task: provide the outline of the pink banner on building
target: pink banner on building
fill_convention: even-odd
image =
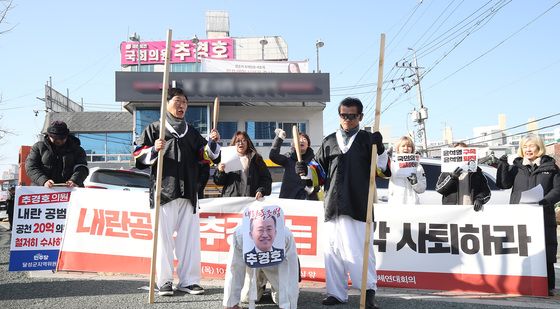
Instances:
[[[200,40],[198,44],[194,44],[191,40],[182,40],[172,41],[172,46],[170,63],[190,63],[200,61],[204,58],[215,59],[234,59],[233,46],[233,39],[229,38]],[[153,41],[149,42],[121,42],[121,65],[138,65],[138,53],[140,57],[141,64],[163,64],[165,59],[165,41]],[[137,47],[140,43],[140,48]]]

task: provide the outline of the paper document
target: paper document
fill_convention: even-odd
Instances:
[[[225,163],[225,173],[229,172],[241,170],[242,166],[241,161],[236,148],[235,146],[228,146],[226,147],[221,147],[221,163]]]
[[[540,184],[529,190],[521,192],[520,204],[538,204],[538,202],[542,200],[544,196],[544,192],[543,188]]]

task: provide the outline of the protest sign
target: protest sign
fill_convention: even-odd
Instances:
[[[35,186],[20,186],[16,188],[12,234],[10,248],[10,260],[9,271],[51,270],[56,269],[60,245],[62,241],[65,226],[67,207],[71,194],[72,188],[50,188]]]

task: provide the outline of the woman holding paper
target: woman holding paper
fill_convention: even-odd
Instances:
[[[397,155],[392,158],[390,162],[391,175],[388,190],[388,204],[419,204],[419,199],[418,194],[423,193],[426,188],[426,178],[423,167],[419,164],[417,156],[414,154],[415,150],[414,143],[411,138],[403,135],[395,145]],[[409,154],[415,158],[412,160],[408,160],[404,154]]]
[[[557,246],[557,226],[555,216],[554,205],[560,201],[560,174],[554,158],[547,155],[543,141],[538,135],[529,135],[521,139],[518,151],[518,156],[511,166],[507,160],[507,155],[502,156],[498,163],[496,185],[502,189],[507,189],[512,188],[510,199],[510,204],[519,204],[521,197],[523,191],[529,190],[539,185],[543,188],[543,198],[537,203],[543,206],[543,210],[545,230],[546,256],[547,266],[549,296],[554,296],[555,280],[554,263],[556,262]]]
[[[491,193],[487,180],[479,166],[474,172],[466,170],[458,166],[453,172],[442,172],[440,175],[436,184],[436,191],[442,195],[442,205],[473,205],[473,209],[477,212],[483,210],[483,205],[490,201]],[[464,148],[468,147],[465,143],[459,142],[454,145],[454,148]]]
[[[310,140],[308,135],[304,133],[299,132],[299,145],[294,145],[294,147],[299,147],[301,152],[302,160],[307,166],[308,171],[306,176],[300,176],[295,171],[296,162],[298,161],[295,148],[291,151],[284,154],[280,154],[280,149],[284,140],[286,139],[286,132],[280,128],[275,129],[276,137],[271,148],[269,155],[270,160],[276,164],[284,167],[284,173],[279,197],[282,198],[306,200],[319,200],[318,195],[320,187],[323,183],[326,176],[322,168],[314,159],[315,154],[313,150],[310,146]]]
[[[241,166],[240,170],[226,172],[226,164],[220,162],[213,177],[215,184],[223,186],[222,193],[222,197],[230,197],[253,196],[258,199],[271,194],[271,189],[272,177],[261,155],[258,154],[250,138],[246,132],[238,131],[234,134],[230,145],[236,147],[237,154],[241,162]]]

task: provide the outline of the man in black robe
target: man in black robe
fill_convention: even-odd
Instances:
[[[327,174],[324,186],[325,194],[325,230],[332,231],[326,236],[325,253],[325,261],[327,296],[321,303],[327,306],[346,303],[348,298],[348,273],[350,273],[353,287],[360,289],[361,283],[363,252],[363,246],[365,239],[366,218],[372,153],[372,146],[376,144],[378,157],[377,168],[377,174],[384,177],[390,176],[388,166],[388,157],[379,132],[371,133],[360,129],[359,125],[363,117],[363,106],[360,100],[356,98],[345,98],[338,106],[340,127],[336,132],[329,135],[324,139],[315,157]],[[373,230],[372,230],[369,256],[366,298],[366,305],[368,309],[377,308],[375,301],[376,282],[375,257],[373,251]],[[301,161],[296,164],[296,172],[301,175],[306,173],[307,169]]]

